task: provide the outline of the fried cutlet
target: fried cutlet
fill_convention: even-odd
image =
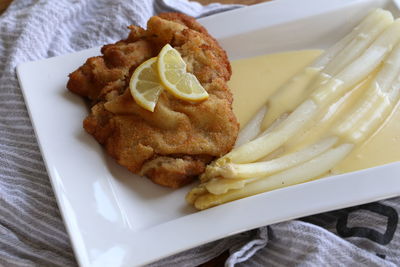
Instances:
[[[198,22],[186,15],[175,13],[165,13],[150,18],[146,30],[136,26],[129,26],[130,33],[127,39],[105,46],[101,50],[102,56],[89,58],[84,65],[69,75],[67,89],[88,99],[91,104],[91,111],[82,124],[84,129],[94,137],[119,164],[126,167],[132,172],[146,176],[156,183],[168,187],[177,188],[190,182],[205,170],[205,166],[216,157],[220,157],[230,151],[237,137],[239,126],[232,109],[232,95],[227,86],[227,82],[231,75],[231,68],[226,53]],[[136,67],[146,60],[157,55],[162,47],[168,43],[179,51],[187,64],[187,71],[194,74],[209,94],[209,99],[199,103],[191,103],[177,99],[166,91],[161,93],[154,112],[147,111],[136,104],[130,93],[129,86],[129,79]]]

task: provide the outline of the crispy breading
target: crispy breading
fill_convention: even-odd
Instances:
[[[230,151],[236,139],[239,127],[232,110],[232,95],[226,84],[231,75],[230,64],[225,52],[200,24],[190,17],[176,13],[165,13],[150,18],[146,30],[136,26],[129,26],[131,31],[127,39],[102,47],[102,56],[88,59],[86,63],[70,75],[68,89],[91,100],[92,105],[91,112],[83,124],[86,131],[94,136],[119,163],[133,172],[147,176],[154,182],[161,185],[176,188],[188,183],[204,171],[206,164],[216,157],[219,157]],[[162,47],[168,43],[179,51],[187,64],[187,70],[195,75],[209,94],[209,99],[199,103],[189,103],[175,98],[166,91],[162,91],[154,112],[147,111],[136,104],[129,91],[128,83],[131,75],[135,68],[147,59],[157,55]]]

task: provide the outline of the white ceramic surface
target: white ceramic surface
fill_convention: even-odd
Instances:
[[[396,196],[400,194],[400,180],[397,176],[400,172],[400,163],[395,163],[358,172],[331,177],[254,196],[197,213],[185,204],[184,197],[190,186],[174,191],[157,186],[145,179],[132,174],[109,158],[98,143],[82,129],[82,121],[88,111],[82,99],[66,90],[67,75],[83,63],[87,57],[99,54],[99,48],[20,65],[17,70],[21,86],[53,187],[80,266],[132,266],[145,264],[184,250],[230,235],[261,226],[312,214]],[[227,51],[231,59],[235,59],[286,50],[310,48],[324,48],[337,40],[352,28],[367,12],[376,7],[386,7],[396,12],[388,0],[279,0],[211,16],[200,20],[219,41]],[[215,221],[222,222],[215,226]]]

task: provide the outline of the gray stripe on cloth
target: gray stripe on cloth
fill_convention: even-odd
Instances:
[[[20,63],[54,56],[111,43],[126,36],[126,25],[135,24],[144,26],[149,17],[159,12],[179,11],[197,18],[240,7],[236,5],[211,4],[206,6],[184,0],[128,0],[60,0],[56,1],[34,0],[14,0],[10,6],[0,17],[0,266],[76,266],[77,264],[55,200],[15,74],[15,67]],[[178,254],[155,263],[150,266],[194,266],[207,261],[229,250],[230,254],[225,266],[329,266],[348,265],[389,266],[400,265],[400,236],[397,230],[387,244],[380,244],[370,239],[368,229],[375,228],[382,232],[385,228],[386,219],[377,219],[376,214],[361,210],[355,215],[348,216],[352,224],[368,230],[363,232],[366,236],[342,236],[338,221],[343,220],[350,210],[337,211],[273,225],[250,231],[210,243]],[[390,206],[397,215],[400,209],[400,200],[396,198],[381,202],[381,205]],[[392,221],[387,223],[396,228],[398,223]]]
[[[241,5],[223,5],[218,3],[214,3],[204,6],[196,2],[189,2],[185,0],[166,0],[162,1],[155,1],[154,6],[156,13],[165,12],[181,12],[194,17],[198,18],[207,16],[225,11],[231,10],[243,6]]]

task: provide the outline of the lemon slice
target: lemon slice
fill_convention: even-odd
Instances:
[[[158,76],[157,67],[157,59],[158,58],[154,57],[144,62],[139,66],[137,67],[132,76],[129,83],[130,91],[133,97],[138,105],[145,109],[153,112],[158,100],[159,96],[164,89],[162,85]]]
[[[161,49],[161,50],[158,56],[158,60],[157,64],[159,77],[161,82],[164,86],[165,89],[177,98],[188,101],[197,102],[204,100],[208,98],[208,94],[194,75],[190,73],[186,72],[186,64],[182,58],[179,52],[168,44]]]

